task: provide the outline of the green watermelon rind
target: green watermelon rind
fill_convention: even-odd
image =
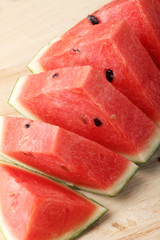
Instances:
[[[160,146],[160,129],[158,128],[157,127],[156,132],[147,144],[148,147],[149,145],[149,148],[146,147],[146,149],[152,149],[152,151],[150,151],[150,154],[148,154],[144,151],[146,156],[145,158],[143,157],[145,160],[146,161],[138,161],[140,160],[134,161],[136,160],[131,159],[131,157],[124,154],[120,154],[123,155],[126,159],[127,157],[129,160],[129,157],[131,161],[137,164],[142,164],[147,163],[158,149]],[[142,157],[140,156],[139,158],[141,159]],[[153,146],[152,148],[150,147]],[[144,154],[139,154],[142,155]]]
[[[99,216],[96,220],[92,221],[88,226],[81,231],[78,232],[69,239],[67,240],[72,240],[76,238],[80,235],[85,231],[90,228],[93,224],[97,223],[101,217],[103,217],[108,210],[107,208],[106,211],[100,215]]]
[[[110,197],[114,197],[117,196],[120,192],[129,182],[134,176],[138,171],[139,170],[139,166],[135,165],[136,166],[134,170],[131,175],[127,178],[125,180],[123,183],[122,185],[121,183],[121,187],[120,187],[116,190],[109,194],[104,194],[104,193],[102,194]],[[86,190],[88,189],[83,189],[85,191],[92,193],[98,193],[96,192],[90,191],[90,189]],[[76,187],[75,185],[74,188],[74,189],[81,190],[82,190],[82,187],[81,189]]]
[[[147,162],[152,156],[156,150],[157,150],[160,145],[160,131],[157,127],[157,131],[150,137],[150,141],[146,144],[142,153],[138,155],[126,155],[119,153],[122,155],[133,162],[138,164]],[[31,118],[29,119],[37,120],[41,121],[41,119],[36,117],[35,115],[27,110],[19,103],[18,98],[24,83],[27,78],[27,76],[25,77],[20,77],[16,82],[13,88],[9,99],[8,102],[13,108],[23,116],[26,118]]]
[[[112,191],[109,193],[101,192],[97,190],[98,191],[95,191],[89,188],[85,188],[79,187],[75,185],[73,185],[73,188],[71,185],[71,189],[72,188],[79,190],[83,190],[91,193],[97,193],[105,196],[114,197],[121,191],[134,176],[138,171],[139,169],[140,168],[136,165],[135,165],[132,170],[133,170],[131,174],[126,178],[125,179],[124,176],[120,179],[124,179],[123,178],[126,180],[124,182],[123,180],[121,184],[118,188],[114,186]],[[127,173],[128,169],[128,167],[126,170]]]
[[[4,239],[7,240],[8,240],[5,235],[0,225],[0,231],[3,236]]]
[[[158,149],[160,146],[160,141],[157,145],[156,147],[155,145],[155,147],[151,153],[148,157],[145,162],[146,163],[151,159],[154,154]],[[136,162],[139,164],[144,164],[141,162]],[[160,137],[159,138],[160,140]]]
[[[40,173],[42,175],[61,183],[63,183],[73,188],[83,190],[89,192],[95,193],[103,195],[111,196],[112,197],[117,195],[125,186],[129,181],[136,173],[137,172],[139,167],[133,163],[131,162],[130,161],[127,167],[120,177],[116,180],[110,188],[104,189],[99,189],[88,187],[86,187],[82,185],[77,185],[70,182],[66,182],[66,181],[60,178],[56,177],[53,176],[43,172],[33,167],[23,163],[16,159],[11,157],[4,153],[3,152],[2,147],[1,149],[3,138],[3,123],[5,120],[5,118],[4,117],[0,117],[0,155],[14,163],[27,169],[29,169],[34,172]]]
[[[159,143],[148,157],[144,163],[142,162],[135,162],[138,164],[142,164],[146,163],[151,159],[154,154],[158,149],[160,145],[160,143]]]
[[[13,164],[17,166],[19,166],[29,170],[33,172],[41,175],[50,179],[66,186],[66,185],[70,188],[74,189],[81,190],[88,192],[102,195],[107,196],[113,197],[117,195],[125,186],[136,173],[138,171],[139,167],[133,163],[132,162],[129,166],[129,168],[127,168],[125,172],[120,179],[120,183],[117,184],[118,181],[117,180],[115,185],[114,185],[109,189],[105,189],[103,190],[91,188],[79,185],[72,184],[72,183],[47,174],[32,167],[27,165],[27,164],[22,163],[16,159],[12,158],[5,154],[0,151],[0,155],[11,162]],[[127,173],[127,177],[123,177],[126,176],[126,172]]]
[[[102,206],[104,210],[104,211],[100,213],[96,218],[95,216],[95,219],[88,224],[73,235],[72,236],[68,238],[68,237],[63,240],[72,240],[76,238],[82,234],[87,230],[94,224],[99,221],[100,217],[101,218],[107,213],[108,209],[105,208],[100,204],[95,201],[88,198],[85,196],[85,198],[87,198],[87,199],[92,201],[93,202],[94,202],[99,205],[99,210],[101,205]],[[1,226],[0,225],[0,230],[5,240],[9,240],[6,236]],[[80,195],[82,195],[81,193]],[[59,240],[58,238],[57,240]],[[62,240],[61,238],[60,240]]]
[[[29,111],[25,111],[25,108],[23,106],[17,107],[16,108],[12,102],[12,98],[13,98],[15,94],[15,90],[17,86],[21,83],[24,78],[25,80],[25,77],[19,77],[16,82],[13,88],[9,97],[8,102],[9,105],[17,111],[15,112],[17,112],[25,118],[27,118],[35,120],[41,120],[37,118],[37,117],[32,114],[34,113],[29,113]],[[23,108],[23,111],[27,113],[26,114],[22,114],[19,110],[19,108]]]
[[[63,238],[63,236],[62,235],[59,239],[58,237],[57,240],[62,240],[62,238],[65,240],[72,240],[79,236],[81,234],[88,229],[89,229],[89,227],[96,223],[101,217],[105,215],[105,213],[109,210],[101,204],[94,200],[90,198],[89,198],[83,194],[76,191],[73,192],[75,192],[79,195],[91,202],[94,203],[95,206],[97,206],[97,208],[96,210],[84,225],[82,224],[83,227],[79,230],[75,233],[71,236],[69,238],[67,237]],[[0,224],[0,229],[2,234],[6,240],[8,239],[3,229],[2,224]],[[2,162],[6,163],[10,165],[13,165],[18,166],[12,162],[13,163],[8,162],[4,160],[0,160],[0,162]],[[46,178],[46,176],[41,176],[43,175],[34,172],[34,174],[36,174],[42,177]],[[31,170],[23,167],[22,168],[27,171]],[[69,188],[64,184],[60,184],[62,185],[66,188]],[[2,220],[4,219],[0,218],[1,221],[4,221]],[[70,231],[69,234],[71,233],[72,235],[72,231]],[[19,168],[21,168],[21,166],[18,165]],[[11,233],[8,234],[11,235]]]

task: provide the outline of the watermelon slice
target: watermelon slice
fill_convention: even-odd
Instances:
[[[118,1],[113,1],[103,7],[80,22],[78,24],[61,36],[61,46],[63,46],[65,42],[72,42],[75,38],[80,37],[86,35],[90,29],[95,29],[97,25],[101,25],[101,24],[106,22],[108,26],[111,21],[123,19],[127,20],[133,29],[135,33],[154,61],[160,69],[160,40],[159,42],[160,36],[160,4],[159,0],[116,0]],[[53,42],[50,47],[50,51],[46,52],[48,57],[52,53],[52,48],[55,49],[56,44]],[[36,71],[34,64],[30,63],[28,67]]]
[[[102,68],[108,71],[107,79],[119,90],[146,114],[150,118],[154,121],[157,126],[160,127],[160,72],[150,57],[145,49],[139,41],[126,21],[121,21],[119,22],[115,22],[108,27],[108,23],[101,24],[94,27],[84,38],[80,38],[70,43],[56,45],[56,48],[51,48],[38,60],[38,64],[40,64],[45,71],[49,70],[68,66],[83,65],[92,65],[95,67]],[[32,64],[37,68],[37,62],[33,60]]]
[[[53,125],[24,119],[8,117],[0,117],[0,123],[1,141],[0,154],[10,159],[15,160],[23,164],[23,163],[38,170],[51,177],[55,177],[62,181],[72,184],[81,189],[112,196],[116,195],[134,174],[138,170],[138,166],[123,157],[120,156],[100,145],[92,141]]]
[[[83,231],[100,218],[108,210],[101,206],[97,203],[90,200],[66,187],[39,175],[27,171],[5,163],[0,163],[0,226],[5,237],[9,240],[24,240],[28,239],[41,240],[53,240],[72,239],[78,236]]]
[[[159,145],[160,141],[160,131],[150,119],[139,109],[133,104],[110,83],[106,78],[106,73],[102,70],[98,70],[90,66],[82,66],[80,67],[72,67],[54,70],[35,75],[30,75],[19,79],[16,84],[10,97],[9,102],[13,107],[25,116],[30,118],[44,121],[64,128],[94,141],[118,153],[135,162],[146,162],[150,157]]]

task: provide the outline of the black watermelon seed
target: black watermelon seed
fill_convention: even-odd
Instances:
[[[30,127],[30,124],[25,124],[25,127],[28,128]]]
[[[114,77],[113,72],[111,69],[107,69],[106,72],[106,77],[109,82],[112,82],[113,80],[113,75]]]
[[[100,121],[98,118],[95,118],[94,121],[95,125],[98,127],[102,125],[101,119]]]
[[[88,15],[88,20],[94,25],[99,24],[99,20],[94,16],[92,15]]]
[[[61,164],[61,168],[66,171],[69,172],[69,169],[62,165]]]
[[[58,73],[56,73],[51,77],[53,78],[58,77]]]
[[[73,47],[73,51],[76,52],[77,52],[81,53],[82,52],[78,49]]]
[[[24,152],[24,155],[31,156],[29,157],[34,157],[32,153],[28,153]]]
[[[83,117],[81,117],[82,122],[85,124],[87,124],[87,122],[85,118]]]

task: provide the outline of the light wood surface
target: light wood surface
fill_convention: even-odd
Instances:
[[[26,68],[26,64],[39,49],[42,46],[68,29],[81,19],[104,4],[110,1],[104,0],[28,0],[0,0],[0,115],[15,115],[15,112],[7,103],[11,90],[17,78],[22,75],[30,73]],[[88,196],[98,201],[111,210],[96,224],[77,239],[82,240],[160,240],[160,161],[158,161],[158,154],[160,157],[160,151],[158,151],[147,164],[143,165],[137,174],[117,197],[113,198],[98,196],[93,194],[85,193]],[[2,240],[3,236],[0,236],[0,240]]]

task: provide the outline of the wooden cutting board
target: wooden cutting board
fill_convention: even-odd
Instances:
[[[103,0],[28,0],[0,0],[0,115],[15,115],[15,112],[7,103],[11,90],[17,78],[22,75],[30,73],[26,68],[26,64],[39,49],[41,47],[68,29],[81,19],[96,10],[110,0]],[[160,160],[157,159],[160,155],[160,151],[158,151],[147,164],[143,165],[137,174],[117,197],[112,198],[86,193],[85,194],[99,202],[111,210],[96,224],[77,239],[82,240],[160,240]],[[1,235],[0,240],[4,240]]]

